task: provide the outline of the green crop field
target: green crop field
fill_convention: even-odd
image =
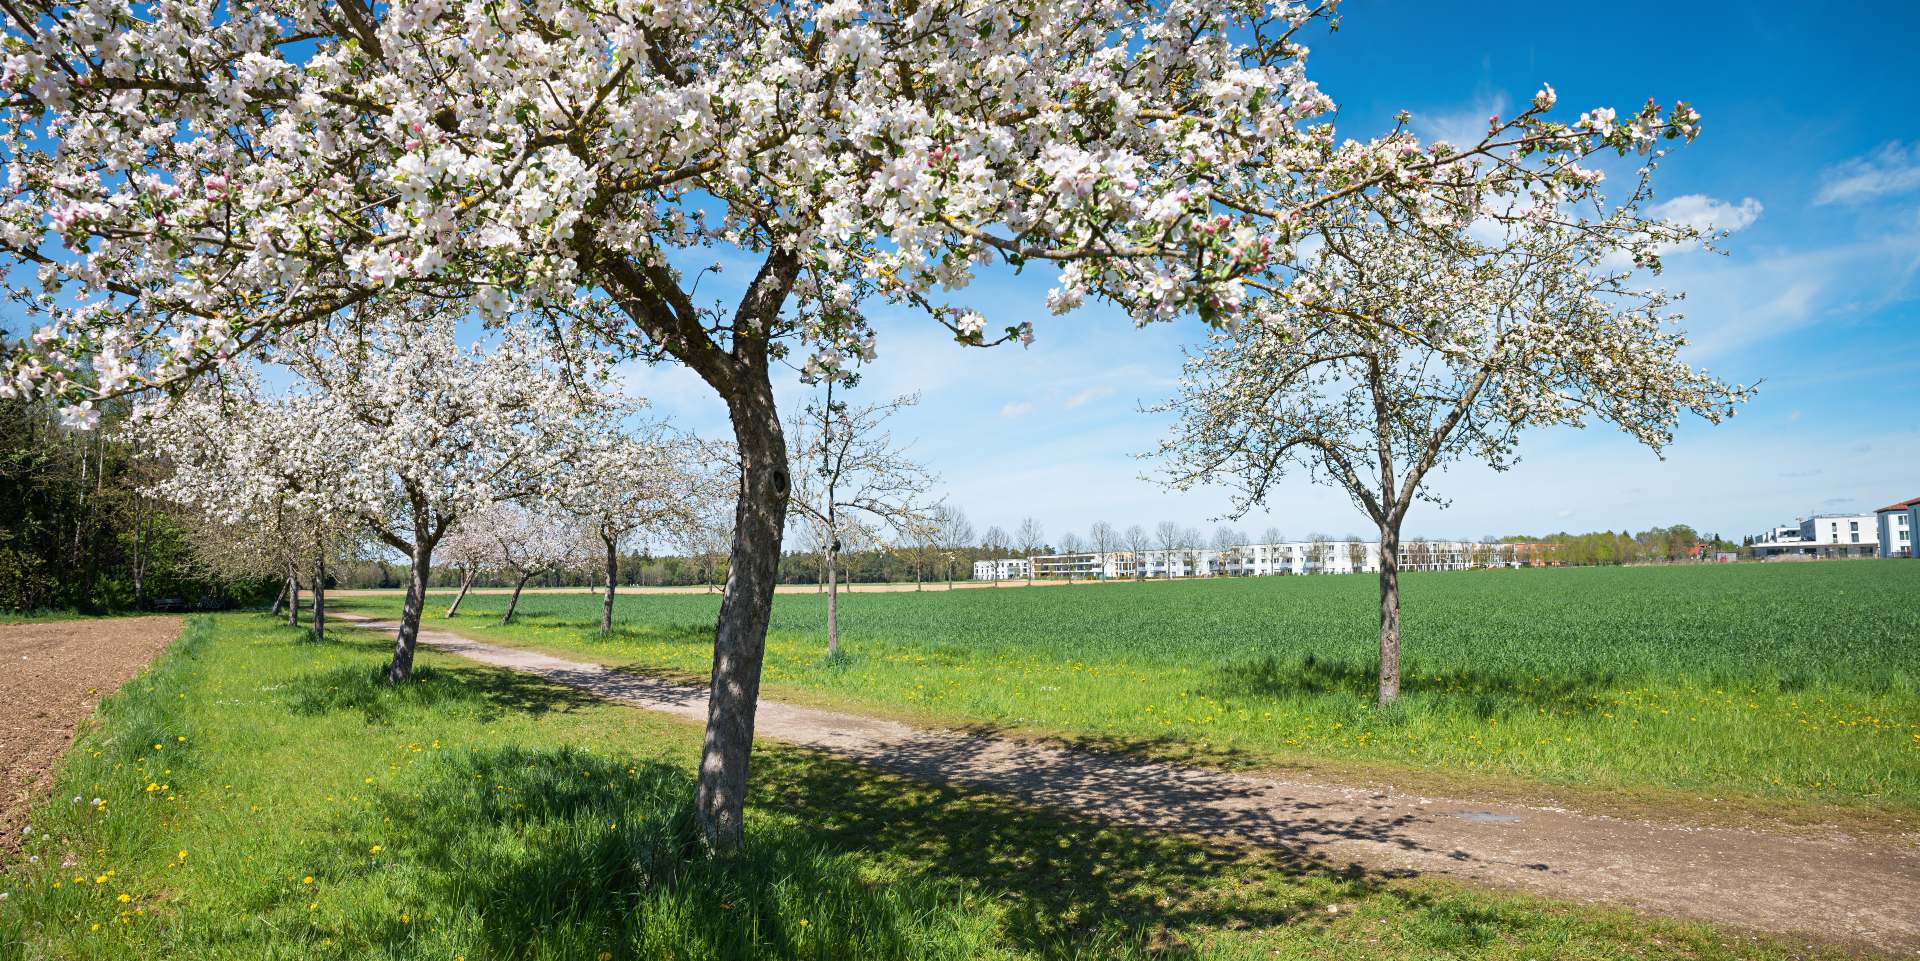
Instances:
[[[1371,707],[1378,595],[1371,577],[1272,578],[988,591],[855,594],[842,600],[845,659],[824,658],[824,598],[784,594],[776,597],[765,674],[769,694],[956,723],[978,723],[1226,764],[1331,764],[1633,795],[1741,800],[1793,810],[1912,813],[1920,800],[1920,563],[1889,561],[1786,565],[1536,570],[1408,575],[1404,584],[1405,693],[1401,704],[1385,713]],[[505,598],[471,597],[453,626],[466,633],[651,670],[705,675],[717,596],[623,596],[614,638],[596,639],[597,596],[547,594],[522,598],[522,620],[505,629],[493,625]],[[393,613],[398,598],[360,597],[339,603],[366,612]]]
[[[0,959],[313,959],[625,961],[774,958],[855,961],[886,959],[1395,958],[1774,959],[1848,956],[1599,906],[1564,905],[1443,882],[1382,877],[1307,858],[1071,821],[999,799],[893,779],[810,752],[765,746],[757,754],[746,853],[725,861],[699,857],[689,804],[700,727],[589,699],[568,689],[423,650],[416,683],[396,690],[379,682],[386,642],[367,632],[337,631],[322,645],[250,613],[201,617],[151,671],[108,700],[59,770],[16,854],[0,860]]]

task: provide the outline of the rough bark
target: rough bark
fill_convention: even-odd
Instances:
[[[392,659],[386,675],[389,684],[404,683],[412,677],[414,656],[427,586],[433,541],[422,533],[418,533],[412,549],[407,591],[400,628],[397,635]]]
[[[277,595],[270,612],[270,617],[278,617],[281,613],[288,596],[288,587],[291,583],[291,578],[284,580],[281,590]]]
[[[1390,705],[1398,698],[1400,690],[1399,562],[1399,531],[1394,523],[1382,523],[1379,528],[1380,538],[1380,658],[1378,688],[1378,704],[1382,707]]]
[[[696,787],[696,814],[706,846],[717,855],[737,851],[743,840],[742,820],[766,632],[776,579],[790,487],[785,443],[764,361],[760,362],[728,400],[742,472],[726,588],[716,628],[708,721]]]
[[[533,571],[522,574],[517,580],[508,606],[499,623],[504,626],[510,623],[517,609],[517,604],[525,584],[533,575]]]
[[[604,533],[602,538],[605,549],[605,558],[606,580],[600,622],[600,636],[605,637],[610,636],[612,629],[612,620],[615,603],[618,568],[617,539]]]
[[[312,636],[316,641],[325,640],[325,594],[327,573],[324,554],[316,555],[313,587],[312,592]]]
[[[827,614],[828,636],[828,654],[830,658],[838,654],[839,646],[839,636],[837,616],[837,541],[828,549],[827,578]]]
[[[300,587],[295,562],[290,558],[288,562],[288,595],[289,601],[287,611],[288,626],[297,629],[300,625]]]
[[[460,587],[455,598],[445,613],[444,617],[449,619],[455,616],[458,610],[468,593],[472,584],[477,578],[478,570],[474,567],[469,567],[463,570]]]

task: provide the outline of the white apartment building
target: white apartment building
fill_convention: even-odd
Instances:
[[[1824,514],[1811,517],[1801,521],[1799,528],[1800,541],[1825,545],[1862,545],[1869,547],[1877,547],[1877,517],[1873,514]]]
[[[987,581],[1021,579],[1027,578],[1032,568],[1032,560],[1024,558],[1007,558],[1001,559],[975,561],[973,569],[973,579]]]
[[[1247,545],[1223,550],[1207,548],[1079,553],[1037,556],[1029,559],[984,560],[974,563],[975,580],[1025,578],[1029,565],[1035,578],[1084,580],[1141,578],[1156,579],[1196,577],[1293,575],[1378,572],[1380,564],[1379,544],[1375,541],[1329,540]],[[1401,544],[1400,568],[1407,571],[1460,570],[1481,567],[1521,566],[1515,545],[1415,539]]]
[[[1776,527],[1756,536],[1756,541],[1746,549],[1753,558],[1802,558],[1867,557],[1879,554],[1881,517],[1877,514],[1817,514],[1790,525]]]
[[[1915,556],[1915,530],[1916,518],[1920,518],[1920,498],[1914,498],[1879,509],[1875,512],[1878,555],[1883,558],[1890,557],[1911,558]]]

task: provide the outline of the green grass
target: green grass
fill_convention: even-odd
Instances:
[[[385,959],[932,958],[1786,958],[1828,954],[1600,908],[1477,892],[1450,883],[1393,879],[1185,838],[1075,823],[1000,800],[881,776],[805,751],[763,747],[757,754],[747,854],[719,863],[698,855],[687,813],[698,728],[585,698],[567,689],[422,651],[418,683],[396,691],[377,683],[385,640],[342,630],[322,645],[256,615],[199,616],[155,668],[107,700],[68,758],[0,883],[0,959]]]
[[[956,723],[976,723],[1230,765],[1334,764],[1457,777],[1478,783],[1563,788],[1649,798],[1733,799],[1811,816],[1916,812],[1920,803],[1920,562],[1875,562],[1413,574],[1404,578],[1404,699],[1390,712],[1371,708],[1377,645],[1377,586],[1371,577],[1269,578],[1015,590],[856,594],[842,601],[844,660],[824,662],[824,599],[810,594],[776,596],[765,671],[770,694]],[[706,675],[716,597],[644,594],[619,600],[616,636],[598,640],[596,596],[543,594],[521,598],[522,620],[505,629],[493,625],[504,599],[471,596],[453,625],[463,632],[650,670]],[[341,601],[360,610],[392,612],[398,598],[360,597]]]

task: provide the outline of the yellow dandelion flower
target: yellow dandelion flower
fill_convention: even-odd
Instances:
[[[305,876],[302,882],[303,884],[310,885],[314,883],[314,879],[313,876]]]
[[[132,899],[128,894],[123,893],[118,895],[117,900],[121,903],[130,903]]]
[[[378,855],[383,850],[383,846],[379,844],[374,844],[369,849],[370,855]]]

